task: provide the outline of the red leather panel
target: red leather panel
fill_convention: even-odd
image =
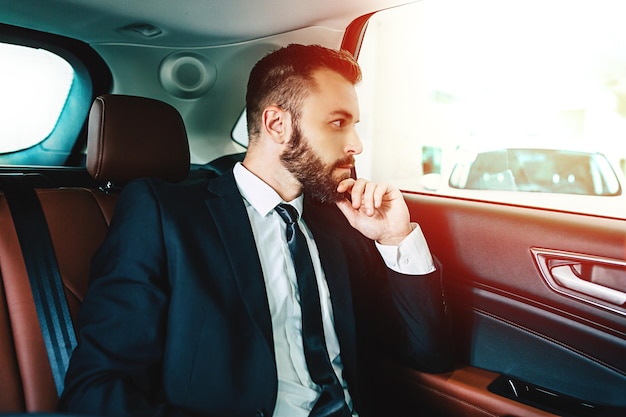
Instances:
[[[487,391],[487,387],[499,374],[472,367],[461,367],[450,373],[440,374],[428,374],[403,367],[394,362],[387,362],[384,366],[385,377],[391,381],[395,389],[402,391],[403,396],[415,402],[417,407],[421,404],[429,405],[434,409],[443,411],[448,415],[456,417],[488,417],[505,416],[528,417],[556,417],[555,415],[508,399]]]
[[[108,227],[109,226],[114,211],[115,205],[117,202],[119,195],[115,193],[106,194],[97,190],[90,189],[89,191],[91,192],[94,198],[100,206],[101,210]]]
[[[4,290],[2,283],[2,265],[0,262],[0,393],[0,413],[16,412],[20,412],[25,409],[24,400],[21,388],[21,383],[10,325]],[[11,221],[6,205],[6,201],[3,195],[0,195],[0,229],[4,236],[6,228],[7,221]]]

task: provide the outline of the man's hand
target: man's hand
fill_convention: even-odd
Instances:
[[[370,182],[363,179],[356,180],[349,178],[340,182],[336,191],[343,193],[349,193],[351,197],[351,202],[347,199],[337,202],[337,205],[352,226],[365,236],[383,245],[398,245],[412,230],[409,212],[401,192],[397,189],[386,184]]]

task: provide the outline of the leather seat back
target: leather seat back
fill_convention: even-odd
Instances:
[[[71,316],[74,321],[88,286],[89,268],[92,256],[105,238],[117,198],[117,193],[104,191],[98,184],[114,184],[121,186],[138,177],[156,177],[171,181],[180,181],[189,173],[189,151],[185,129],[180,115],[173,107],[155,100],[130,96],[107,95],[96,98],[89,117],[87,169],[96,182],[93,187],[48,187],[35,189],[46,219]],[[58,398],[21,249],[5,194],[0,191],[0,331],[0,412],[50,412],[56,409]]]

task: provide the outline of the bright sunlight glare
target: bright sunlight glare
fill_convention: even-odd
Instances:
[[[65,103],[74,78],[74,71],[70,64],[58,56],[46,50],[14,45],[0,44],[0,114],[0,153],[6,153],[28,148],[40,142],[48,136],[55,126]]]
[[[379,38],[379,42],[365,42],[359,60],[366,69],[359,93],[362,102],[374,102],[375,108],[362,107],[362,120],[382,120],[385,125],[369,126],[375,137],[383,135],[386,141],[406,139],[407,143],[397,143],[405,151],[423,146],[435,146],[452,149],[469,144],[476,147],[535,145],[561,147],[588,148],[621,158],[626,155],[626,94],[626,56],[622,50],[623,26],[622,17],[626,11],[624,0],[597,0],[591,1],[545,0],[508,1],[496,0],[422,0],[410,6],[387,10],[384,21],[377,21],[377,14],[371,19],[366,37]],[[403,161],[396,161],[393,169],[401,169]],[[363,133],[366,142],[370,133]],[[382,92],[391,92],[385,98]],[[409,160],[406,165],[416,166]]]

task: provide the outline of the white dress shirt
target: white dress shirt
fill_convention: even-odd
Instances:
[[[234,168],[235,180],[244,200],[252,228],[263,272],[271,316],[278,380],[278,395],[273,417],[307,417],[320,392],[318,386],[312,381],[306,365],[301,334],[301,312],[295,272],[285,237],[285,223],[273,208],[283,202],[280,196],[268,185],[238,163]],[[434,271],[433,260],[421,230],[414,224],[415,230],[398,246],[376,245],[387,266],[398,272],[413,275],[425,274]],[[317,248],[310,232],[300,217],[298,224],[305,236],[310,250],[319,289],[324,331],[329,356],[334,369],[344,389],[347,404],[352,410],[352,402],[345,382],[338,340],[335,330],[329,291],[321,265]],[[288,203],[295,207],[301,216],[303,208],[303,195]]]

